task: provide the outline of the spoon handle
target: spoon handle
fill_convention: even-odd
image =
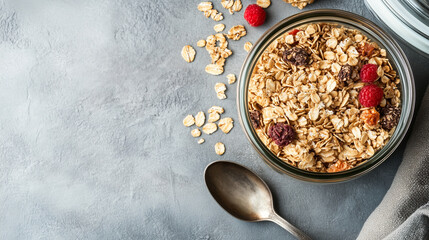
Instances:
[[[289,232],[293,235],[298,239],[303,240],[310,240],[312,239],[303,232],[291,224],[274,212],[270,217],[270,220],[275,223],[277,224]]]

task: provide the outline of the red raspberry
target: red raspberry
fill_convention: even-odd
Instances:
[[[360,77],[363,82],[373,82],[379,77],[377,73],[378,66],[374,64],[366,64],[361,68],[360,73]]]
[[[359,102],[365,107],[376,107],[381,101],[383,97],[384,93],[383,94],[383,89],[373,84],[369,84],[371,85],[364,86],[359,93]]]
[[[266,14],[263,8],[262,8],[256,4],[250,4],[252,5],[248,5],[244,13],[244,17],[245,19],[250,25],[255,27],[258,26],[262,25],[264,23],[266,16]]]

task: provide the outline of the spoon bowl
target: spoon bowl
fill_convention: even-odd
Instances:
[[[209,191],[218,204],[224,208],[229,213],[233,216],[241,220],[252,222],[265,221],[271,221],[281,226],[299,239],[311,239],[301,231],[282,218],[274,211],[272,195],[270,190],[264,181],[258,176],[250,170],[241,165],[227,161],[217,161],[208,165],[204,175],[206,184]]]

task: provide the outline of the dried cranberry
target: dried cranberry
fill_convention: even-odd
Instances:
[[[287,145],[291,143],[295,138],[295,132],[293,128],[289,125],[282,123],[276,123],[270,127],[268,133],[269,137],[273,139],[273,140],[278,146],[282,147]]]
[[[252,124],[255,129],[260,127],[260,119],[261,113],[258,111],[251,111],[250,114],[250,119],[252,123]]]
[[[348,64],[342,66],[338,75],[339,80],[344,81],[350,80],[352,75],[353,67]]]
[[[309,54],[303,49],[298,47],[294,47],[290,49],[284,51],[283,56],[283,60],[297,66],[304,66],[308,64],[310,59],[310,54]]]
[[[295,35],[294,36],[300,31],[302,31],[298,29],[294,29],[287,34],[291,35]]]

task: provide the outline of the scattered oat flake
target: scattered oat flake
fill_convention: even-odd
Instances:
[[[205,69],[206,72],[213,75],[218,75],[222,74],[224,70],[223,67],[224,66],[220,66],[216,64],[210,64],[206,66]]]
[[[225,113],[224,112],[224,109],[222,107],[218,106],[213,106],[207,111],[210,113],[216,113],[214,112],[221,114]]]
[[[221,92],[217,93],[217,98],[221,100],[228,98],[227,97],[225,93],[224,92]]]
[[[249,52],[251,49],[253,45],[251,44],[253,43],[247,42],[244,44],[244,50],[247,52]]]
[[[187,127],[192,126],[195,122],[195,120],[193,116],[192,115],[188,115],[184,118],[183,123],[183,125]]]
[[[215,144],[215,150],[216,154],[221,155],[223,155],[225,152],[225,145],[223,143],[219,142]]]
[[[199,111],[195,117],[195,123],[197,127],[200,127],[204,125],[205,121],[205,116],[204,112],[200,111],[200,113]]]
[[[206,45],[206,41],[202,39],[203,40],[199,40],[197,43],[197,46],[200,47],[205,47]]]
[[[242,37],[246,35],[247,33],[244,26],[242,25],[235,25],[237,26],[233,26],[228,32],[227,38],[234,40],[238,40]]]
[[[257,0],[256,3],[258,5],[263,8],[268,8],[270,6],[271,2],[270,0]]]
[[[217,32],[221,32],[225,29],[225,25],[221,23],[222,24],[217,24],[214,26],[214,30]]]
[[[208,123],[204,125],[202,129],[205,134],[209,134],[209,135],[217,131],[217,125],[214,123]]]
[[[232,84],[235,83],[236,79],[236,76],[233,74],[229,74],[226,76],[228,80],[228,84]]]
[[[226,133],[226,134],[230,132],[233,127],[233,122],[232,118],[226,117],[228,118],[223,118],[219,121],[218,125],[221,130],[225,133]]]
[[[232,11],[234,12],[238,12],[242,9],[242,5],[241,0],[236,0],[233,5],[232,7]]]
[[[221,2],[222,6],[226,9],[228,9],[232,7],[234,3],[234,0],[222,0]]]
[[[309,4],[313,3],[315,1],[313,0],[283,0],[284,2],[289,3],[293,6],[296,7],[300,8],[298,9],[303,9],[305,7]]]
[[[204,140],[206,139],[203,138],[199,139],[197,143],[200,144],[204,143],[206,141]]]
[[[226,91],[226,85],[223,83],[216,83],[215,85],[215,89],[216,93],[222,92]]]
[[[198,4],[198,10],[204,12],[212,9],[213,7],[212,2],[202,2]]]
[[[197,128],[198,129],[194,129],[191,131],[191,135],[194,137],[200,137],[201,135],[201,131]]]
[[[216,112],[211,113],[209,115],[208,122],[211,123],[218,121],[220,118],[220,114]]]
[[[183,47],[182,50],[181,54],[184,60],[189,63],[194,61],[195,56],[196,52],[195,51],[190,45],[187,45]]]

